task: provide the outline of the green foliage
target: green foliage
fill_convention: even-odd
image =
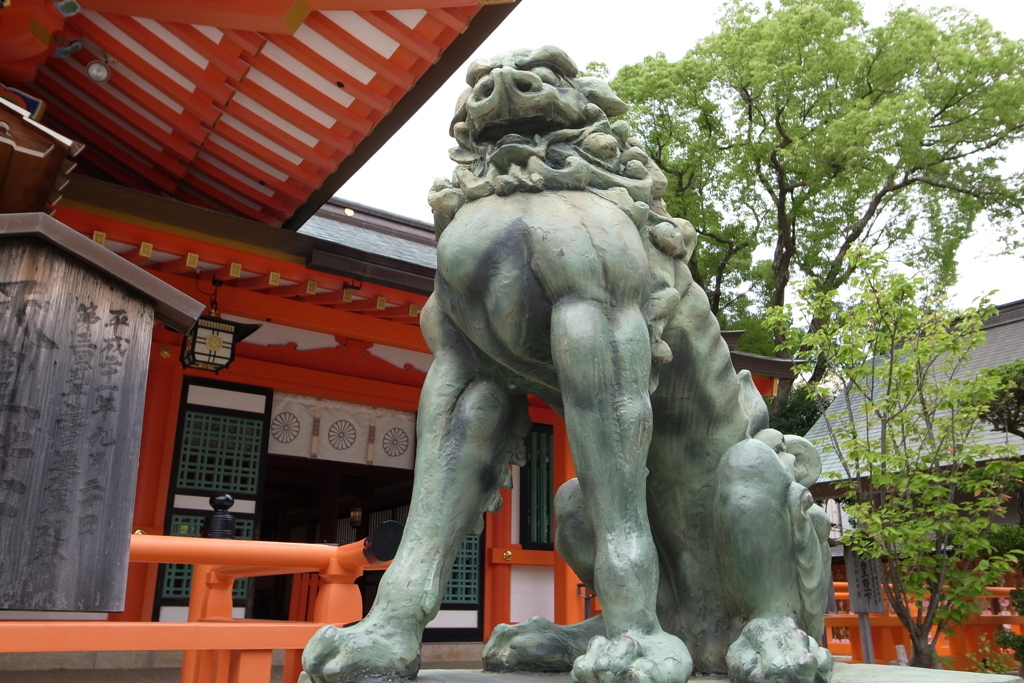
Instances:
[[[983,420],[999,431],[1003,431],[1024,438],[1024,360],[1017,360],[1010,363],[984,370],[984,373],[995,378],[1002,386],[991,403],[987,412],[982,416]]]
[[[1003,629],[996,632],[995,642],[999,647],[1016,651],[1024,651],[1024,637],[1008,630]]]
[[[609,80],[610,74],[607,64],[603,62],[593,61],[587,64],[584,68],[580,70],[579,76],[584,77],[595,77],[605,81]]]
[[[972,664],[970,670],[979,673],[1005,673],[1013,670],[1016,662],[1014,657],[998,648],[1015,649],[1011,646],[1002,644],[1000,640],[1002,633],[1010,634],[1020,638],[1011,632],[1003,630],[996,633],[995,641],[985,633],[979,636],[978,649],[974,652],[966,653],[966,657]]]
[[[862,556],[884,559],[887,597],[914,643],[914,664],[929,665],[934,661],[934,639],[951,624],[961,623],[979,610],[976,597],[1015,566],[1015,555],[994,552],[989,531],[993,517],[1002,514],[1006,489],[1024,477],[1024,466],[1013,446],[984,446],[973,439],[1000,383],[991,376],[964,377],[960,370],[983,339],[982,322],[994,312],[987,304],[961,311],[949,311],[923,278],[885,271],[879,255],[857,249],[850,253],[851,293],[847,301],[813,281],[801,283],[799,297],[808,304],[798,313],[787,307],[773,310],[768,318],[776,327],[787,326],[797,316],[823,321],[818,328],[789,337],[789,350],[806,349],[827,359],[843,384],[837,399],[844,413],[830,421],[843,472],[837,488],[851,501],[846,510],[858,523],[843,540]],[[808,373],[813,363],[805,363],[797,369]]]
[[[806,386],[802,385],[792,389],[782,401],[782,405],[772,412],[770,426],[785,434],[805,435],[819,418],[822,412],[822,403],[814,392]]]
[[[765,325],[763,316],[745,316],[731,319],[720,320],[721,328],[725,330],[743,330],[744,334],[740,336],[736,347],[736,351],[774,357],[775,345],[774,337],[771,329]]]
[[[995,641],[996,645],[1001,648],[1013,650],[1017,661],[1020,665],[1021,673],[1024,673],[1024,635],[1019,635],[1009,630],[1001,629],[996,632]],[[1019,589],[1015,589],[1010,592],[1010,601],[1014,608],[1018,614],[1024,614],[1024,590]]]
[[[821,292],[838,288],[849,279],[853,266],[844,256],[857,243],[872,246],[927,272],[934,284],[947,285],[955,280],[955,253],[984,211],[1005,243],[1013,242],[1022,208],[1024,176],[1004,174],[997,168],[1007,146],[1024,137],[1024,42],[1008,39],[986,21],[967,12],[950,9],[921,10],[901,5],[891,11],[882,26],[867,26],[857,0],[783,0],[763,4],[734,0],[727,4],[717,32],[704,39],[680,61],[670,62],[661,53],[621,69],[611,85],[632,108],[627,116],[652,159],[664,170],[669,182],[666,200],[672,213],[689,219],[701,235],[691,268],[697,281],[707,290],[715,313],[733,310],[740,316],[784,303],[791,274],[814,278]],[[757,246],[772,250],[771,260],[757,261],[752,254]]]
[[[775,342],[770,330],[765,326],[763,318],[749,317],[738,321],[735,327],[746,330],[737,342],[736,351],[772,357],[774,353]]]
[[[1018,551],[1020,555],[1024,555],[1024,528],[1016,525],[993,523],[989,531],[989,538],[993,553],[997,555],[1006,555],[1013,551]]]

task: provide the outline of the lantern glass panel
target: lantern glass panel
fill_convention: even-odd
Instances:
[[[193,367],[206,370],[218,371],[228,366],[234,358],[235,324],[221,319],[208,316],[200,316],[196,326],[186,338],[183,350],[183,364],[187,367]]]

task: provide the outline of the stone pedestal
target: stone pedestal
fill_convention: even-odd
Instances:
[[[837,663],[831,683],[1022,683],[1022,679],[1014,675],[1004,674],[981,674],[966,672],[922,669],[909,667]],[[573,683],[570,674],[536,674],[514,673],[502,674],[473,670],[421,670],[416,683]],[[728,678],[724,676],[693,676],[690,683],[728,683]]]

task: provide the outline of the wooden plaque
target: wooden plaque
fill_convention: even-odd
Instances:
[[[0,241],[0,609],[92,611],[119,611],[123,609],[134,498],[154,310],[152,302],[113,278],[48,243],[29,237],[12,237]]]
[[[871,559],[861,557],[848,546],[845,550],[845,561],[848,577],[848,586],[851,611],[857,613],[885,613],[886,609],[885,604],[886,600],[883,586],[884,576],[880,559],[876,558]]]

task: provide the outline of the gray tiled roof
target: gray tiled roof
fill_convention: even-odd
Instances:
[[[338,220],[318,215],[309,219],[298,232],[323,240],[336,243],[365,253],[383,256],[430,268],[436,268],[435,247]]]
[[[986,335],[984,344],[975,351],[961,373],[969,376],[985,368],[993,367],[1024,358],[1024,300],[998,306],[998,313],[987,321],[984,327]],[[819,482],[835,480],[835,473],[845,474],[829,438],[826,419],[834,424],[847,422],[849,414],[860,415],[865,395],[858,392],[849,392],[849,407],[842,393],[835,399],[823,415],[806,434],[806,438],[816,444],[821,452],[823,469]],[[979,443],[992,445],[1005,443],[1016,444],[1024,455],[1024,441],[1018,437],[984,428],[977,437]]]

